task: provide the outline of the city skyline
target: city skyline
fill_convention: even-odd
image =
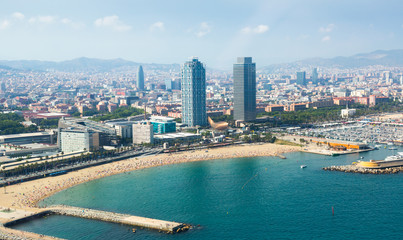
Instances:
[[[368,52],[380,49],[399,49],[403,46],[399,40],[403,37],[403,19],[399,13],[401,3],[397,1],[389,1],[387,5],[380,1],[363,1],[328,3],[318,3],[314,1],[299,2],[291,0],[279,2],[253,1],[246,6],[240,1],[209,1],[186,3],[182,1],[169,2],[159,1],[148,2],[128,1],[109,2],[88,1],[84,3],[76,1],[60,1],[56,3],[45,0],[33,3],[29,1],[5,1],[0,12],[0,44],[6,46],[0,59],[10,60],[23,59],[52,60],[58,61],[83,57],[108,59],[115,58],[123,58],[139,62],[178,63],[192,55],[200,56],[217,69],[230,69],[232,61],[236,56],[253,56],[262,66],[274,63],[288,62],[305,58],[321,57],[349,56],[361,52]],[[191,13],[184,11],[185,5],[201,11]],[[130,9],[142,9],[134,14]]]
[[[0,11],[0,188],[0,239],[170,239],[174,234],[183,240],[226,239],[342,239],[379,238],[394,239],[401,234],[403,204],[397,204],[403,194],[399,187],[403,182],[403,132],[403,33],[402,0],[341,0],[337,1],[301,0],[197,0],[146,1],[134,0],[2,0]]]

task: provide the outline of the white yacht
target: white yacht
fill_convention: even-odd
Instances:
[[[403,160],[403,152],[398,152],[398,154],[396,155],[389,156],[384,159],[384,161],[399,161]]]

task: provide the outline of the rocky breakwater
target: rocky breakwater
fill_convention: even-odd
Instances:
[[[123,224],[154,229],[161,231],[164,231],[168,233],[177,233],[189,230],[191,226],[187,224],[167,221],[148,218],[141,217],[118,213],[97,210],[82,208],[66,206],[53,206],[47,210],[56,214],[65,215],[83,218],[98,220]]]
[[[345,166],[336,166],[324,167],[323,170],[328,171],[337,171],[351,173],[371,174],[395,174],[401,172],[403,172],[403,167],[399,167],[383,168],[382,169],[376,168],[366,168],[360,167],[353,165],[347,165]]]

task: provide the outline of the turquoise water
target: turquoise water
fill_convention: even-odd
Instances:
[[[349,164],[364,155],[365,159],[382,159],[393,151],[381,149],[377,151],[333,157],[323,156],[298,152],[287,154],[287,159],[267,157],[216,160],[156,167],[113,176],[79,185],[61,192],[45,200],[42,205],[61,204],[92,208],[180,222],[190,223],[199,227],[182,234],[170,235],[145,229],[133,234],[128,226],[63,216],[53,216],[36,220],[19,225],[13,228],[70,239],[236,239],[399,239],[403,230],[403,174],[385,175],[365,175],[322,171],[324,166]],[[300,168],[301,163],[307,165],[305,169]]]

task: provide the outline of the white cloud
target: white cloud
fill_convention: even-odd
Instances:
[[[249,26],[242,29],[241,28],[241,33],[246,34],[254,33],[255,34],[261,34],[267,32],[269,30],[269,26],[267,25],[259,25],[255,27],[254,28],[250,27]]]
[[[22,22],[27,22],[32,25],[36,25],[41,26],[52,24],[63,24],[70,27],[77,29],[83,28],[86,25],[82,24],[84,23],[76,22],[68,18],[61,18],[57,16],[45,15],[41,15],[33,17],[28,18],[27,20],[25,15],[19,12],[13,12],[15,13],[11,14],[9,18],[4,20],[0,21],[0,29],[4,29],[8,28],[12,25],[15,25]]]
[[[331,40],[331,37],[327,35],[326,37],[325,35],[322,39],[322,42],[327,42]]]
[[[67,26],[71,27],[75,29],[80,29],[85,27],[86,26],[82,23],[78,22],[76,22],[68,18],[64,18],[60,20],[61,23]]]
[[[54,23],[57,17],[53,16],[36,16],[38,17],[33,17],[28,20],[29,23],[31,24],[40,23],[45,24],[49,24]]]
[[[10,26],[10,22],[7,20],[2,20],[4,21],[0,21],[0,29],[6,29]]]
[[[206,22],[202,22],[200,25],[199,29],[196,33],[197,38],[198,37],[202,37],[209,33],[211,30],[211,26]]]
[[[156,22],[150,26],[150,30],[153,31],[157,30],[162,31],[164,31],[165,30],[164,23],[160,21],[159,21],[157,22]]]
[[[71,20],[67,18],[64,18],[60,21],[64,24],[68,24],[67,25],[72,23],[72,20]]]
[[[332,32],[335,26],[334,24],[329,24],[325,27],[321,27],[319,28],[319,32],[325,33],[329,33]]]
[[[257,26],[254,30],[254,32],[259,34],[262,33],[263,33],[269,30],[269,27],[266,25],[261,25]]]
[[[12,17],[18,20],[24,20],[25,17],[24,14],[23,14],[19,12],[16,12],[12,14]]]
[[[119,20],[119,17],[115,15],[111,16],[108,16],[101,18],[95,20],[94,24],[98,27],[105,27],[110,28],[116,31],[127,31],[131,29],[132,27],[126,24]]]

